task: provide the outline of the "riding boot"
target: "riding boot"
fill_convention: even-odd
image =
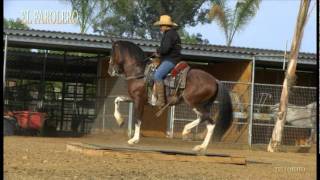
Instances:
[[[156,87],[157,99],[156,106],[160,107],[160,108],[164,106],[165,104],[164,90],[164,86],[162,81],[158,81],[160,82],[156,82]]]

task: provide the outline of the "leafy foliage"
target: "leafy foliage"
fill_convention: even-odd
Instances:
[[[256,14],[259,8],[259,6],[261,2],[261,0],[238,0],[235,5],[235,6],[234,10],[227,6],[227,0],[212,0],[212,5],[211,9],[208,14],[208,16],[211,21],[215,21],[222,29],[224,32],[227,46],[230,46],[234,37],[235,33],[238,32],[244,28]]]
[[[180,30],[179,32],[181,39],[182,43],[191,44],[209,44],[209,41],[207,39],[203,39],[201,34],[199,33],[195,34],[191,34],[191,36],[187,31],[183,30]]]
[[[73,9],[77,11],[80,18],[79,22],[81,29],[84,33],[90,25],[94,29],[92,30],[101,34],[127,37],[134,38],[159,39],[160,35],[158,28],[154,27],[153,23],[159,19],[160,15],[167,14],[171,16],[174,21],[178,24],[180,29],[184,29],[185,25],[194,26],[199,23],[205,23],[210,21],[205,17],[209,9],[201,8],[201,7],[205,2],[209,2],[209,0],[112,0],[108,1],[102,0],[65,0],[71,2]],[[193,36],[191,34],[189,38],[197,39],[201,36]]]
[[[15,20],[11,19],[7,20],[5,17],[3,23],[3,28],[12,29],[29,29],[29,27],[20,19],[19,18]]]
[[[70,1],[72,6],[72,10],[77,12],[78,18],[78,23],[80,26],[80,33],[85,33],[91,25],[92,24],[92,20],[95,15],[96,8],[97,6],[98,0],[68,0],[66,1]]]

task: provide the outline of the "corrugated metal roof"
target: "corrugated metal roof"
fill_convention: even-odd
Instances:
[[[48,47],[59,48],[70,50],[74,50],[85,51],[85,50],[103,53],[109,52],[111,48],[111,42],[117,40],[124,40],[133,42],[141,47],[145,52],[154,52],[155,48],[159,46],[159,41],[143,39],[118,37],[112,36],[103,36],[91,34],[84,34],[54,31],[36,30],[8,29],[4,29],[4,36],[8,35],[9,46],[12,44],[18,47],[19,45],[26,46],[35,46],[35,48],[43,47],[48,48]],[[264,61],[279,62],[283,62],[284,51],[264,49],[241,47],[230,47],[218,45],[187,44],[186,44],[182,44],[182,55],[201,59],[202,58],[211,59],[215,58],[232,59],[236,60],[241,59],[251,60],[253,56],[257,56],[256,60]],[[299,53],[299,59],[298,63],[316,65],[317,58],[315,53]]]

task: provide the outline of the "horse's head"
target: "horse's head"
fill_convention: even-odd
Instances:
[[[120,44],[117,42],[113,42],[112,45],[112,49],[110,58],[109,63],[109,65],[108,72],[110,76],[120,76],[124,71],[123,66],[123,62],[120,49]]]
[[[144,53],[140,47],[131,42],[127,41],[117,41],[112,44],[112,50],[109,63],[108,73],[112,76],[124,76],[127,78],[137,77],[141,77],[142,74],[143,76],[144,69],[144,65],[143,60],[145,59],[144,57]]]

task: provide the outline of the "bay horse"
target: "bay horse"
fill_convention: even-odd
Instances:
[[[215,140],[219,141],[232,123],[232,107],[230,95],[226,87],[210,74],[200,69],[191,69],[187,74],[185,88],[182,92],[180,97],[190,106],[197,115],[197,119],[185,125],[182,133],[182,137],[186,137],[191,131],[191,129],[203,122],[207,122],[207,132],[202,144],[194,147],[192,151],[200,152],[204,152],[206,151],[212,135]],[[128,142],[130,145],[138,143],[140,138],[140,128],[145,104],[147,104],[147,97],[146,84],[144,78],[144,70],[146,66],[145,55],[141,48],[133,43],[128,41],[117,41],[112,43],[112,49],[109,62],[108,72],[110,76],[123,76],[127,79],[129,97],[123,96],[117,97],[115,100],[115,110],[114,115],[119,125],[123,125],[123,119],[119,111],[119,101],[132,101],[134,105],[134,114],[133,121],[135,125],[134,135]],[[216,98],[219,103],[219,117],[215,122],[212,118],[212,109]]]

